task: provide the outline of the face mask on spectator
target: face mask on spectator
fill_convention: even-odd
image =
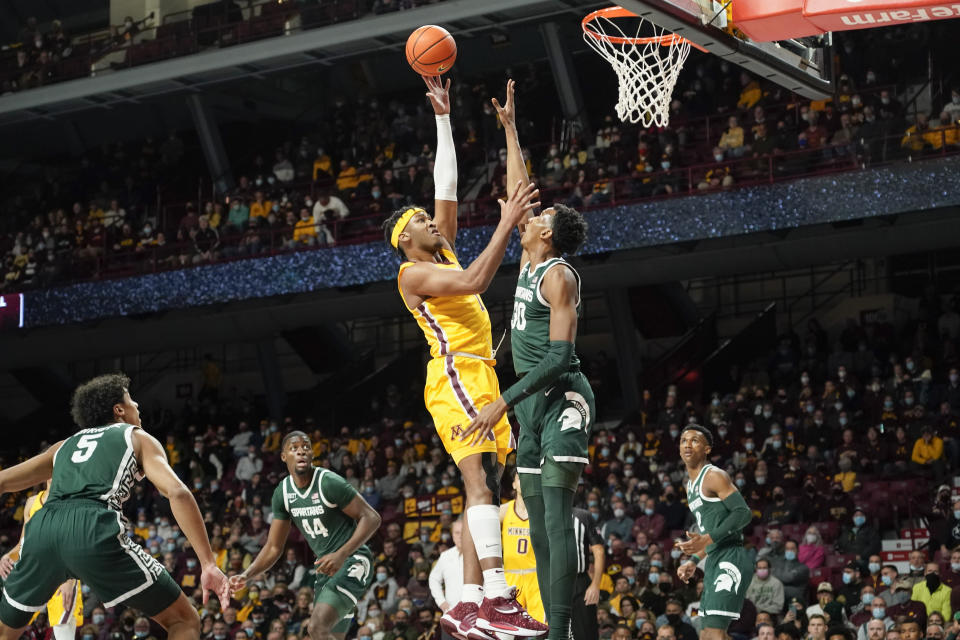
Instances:
[[[381,583],[386,581],[387,579],[387,573],[383,572],[377,572],[376,575],[376,581]]]
[[[253,637],[254,631],[255,630],[251,627],[247,627],[249,628],[244,629],[244,631],[248,638],[249,638]]]
[[[890,400],[886,400],[884,403],[884,408],[888,410],[892,410],[894,405],[894,403]]]
[[[718,431],[718,435],[722,438],[726,436],[727,434],[727,430],[725,429],[719,429]]]
[[[904,403],[908,406],[912,406],[914,403],[914,398],[911,396],[906,396],[904,399]]]
[[[645,515],[649,517],[650,516],[654,515],[655,511],[651,508],[645,508],[644,511]]]
[[[755,446],[753,442],[748,442],[744,444],[746,451],[750,452],[754,450],[754,446]]]
[[[766,579],[769,575],[769,569],[756,569],[755,573],[756,573],[757,577],[761,579]]]
[[[860,515],[862,516],[854,516],[853,518],[853,522],[855,526],[859,527],[864,525],[866,520],[865,516]]]
[[[853,574],[844,572],[842,575],[842,582],[845,584],[850,584],[853,580]]]
[[[876,563],[874,562],[868,564],[868,570],[869,570],[871,574],[875,574],[879,572],[881,568],[881,567],[880,563]]]
[[[614,512],[614,517],[619,519],[620,518],[624,517],[625,514],[624,509],[618,508],[619,509],[614,509],[613,514]]]
[[[873,617],[877,619],[883,619],[885,616],[885,608],[879,607],[873,607],[872,612]]]
[[[797,556],[797,552],[793,550],[785,550],[784,555],[785,559],[789,561],[793,561],[796,560]]]
[[[875,596],[873,593],[864,593],[861,598],[861,602],[865,605],[869,605],[873,600]]]
[[[749,424],[745,425],[744,430],[746,434],[752,434],[754,431],[754,427],[752,424]]]
[[[606,457],[610,456],[610,449],[607,447],[603,447],[601,450],[601,456]]]
[[[765,485],[766,481],[766,476],[761,475],[759,476],[755,476],[755,480],[758,485]]]
[[[165,547],[166,551],[168,552],[172,552],[176,551],[176,543],[174,542],[168,542]]]
[[[635,462],[635,456],[634,456],[630,455],[632,456],[627,456],[626,461],[627,463],[632,464]]]
[[[186,561],[186,566],[191,569],[195,567],[196,567],[197,562],[196,560],[191,558]]]
[[[886,586],[890,586],[892,583],[892,577],[888,575],[885,575],[881,576],[881,582]]]
[[[844,426],[848,425],[848,418],[845,416],[839,416],[838,421],[839,425]]]
[[[599,515],[601,515],[597,512],[591,512],[591,517],[594,521],[598,521],[599,519]]]
[[[716,162],[721,162],[725,159],[724,158],[723,154],[714,154],[715,163]]]
[[[648,582],[655,585],[658,584],[659,580],[659,573],[656,573],[652,572],[648,574]]]
[[[745,484],[745,479],[743,478],[735,478],[735,483],[738,488],[742,488]]]
[[[671,550],[671,556],[673,559],[677,559],[681,557],[682,553],[679,549],[675,548]]]
[[[676,439],[679,435],[679,431],[675,429],[671,429],[669,433],[671,438]]]
[[[105,619],[105,615],[103,614],[97,613],[92,615],[92,622],[97,625],[102,625]]]

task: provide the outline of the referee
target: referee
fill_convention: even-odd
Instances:
[[[574,534],[577,546],[577,574],[575,580],[571,618],[572,639],[577,640],[596,640],[599,636],[597,617],[597,606],[599,599],[599,585],[605,569],[605,553],[602,539],[588,512],[580,508],[573,508]],[[593,565],[592,576],[589,571],[591,558]]]

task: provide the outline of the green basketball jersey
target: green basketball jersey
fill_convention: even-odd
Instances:
[[[702,491],[702,484],[706,474],[709,470],[718,468],[711,464],[705,464],[695,480],[687,482],[687,495],[688,505],[696,520],[699,533],[713,533],[717,527],[727,516],[729,510],[719,497],[706,497]],[[743,543],[742,531],[722,541],[722,547],[732,546]]]
[[[132,485],[144,477],[134,454],[132,435],[136,426],[122,423],[100,427],[84,429],[66,439],[54,457],[51,489],[47,502],[76,499],[93,499],[103,501],[106,507],[120,511],[124,502],[130,497]]]
[[[550,348],[549,328],[550,320],[550,306],[541,294],[540,286],[544,277],[549,270],[560,265],[570,269],[577,279],[578,289],[577,312],[579,316],[581,305],[579,293],[580,278],[576,271],[563,258],[551,258],[538,265],[531,272],[529,263],[525,264],[521,271],[517,284],[511,327],[511,338],[512,354],[515,371],[519,375],[527,373],[540,363]],[[575,353],[571,357],[570,367],[579,366],[579,360]]]
[[[299,489],[288,474],[275,489],[272,500],[273,517],[284,520],[291,520],[303,535],[314,554],[319,558],[342,547],[353,534],[356,528],[356,521],[342,511],[358,494],[355,489],[339,475],[327,469],[314,468],[310,484],[305,489]],[[364,544],[359,550],[368,550]]]

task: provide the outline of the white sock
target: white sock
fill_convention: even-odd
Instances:
[[[482,586],[473,584],[463,584],[461,592],[461,601],[474,603],[479,605],[481,603],[484,596],[484,589]]]
[[[484,589],[486,597],[490,598],[505,597],[509,596],[510,589],[509,585],[505,582],[505,576],[504,569],[501,567],[482,571],[485,585]]]
[[[76,636],[76,619],[71,613],[69,622],[65,624],[58,624],[53,626],[53,632],[56,640],[75,640]]]

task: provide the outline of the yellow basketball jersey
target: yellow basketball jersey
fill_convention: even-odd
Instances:
[[[431,356],[435,358],[451,355],[465,354],[486,359],[493,359],[492,347],[491,324],[488,313],[478,294],[428,298],[415,308],[410,310],[424,334],[430,348]],[[443,248],[441,252],[445,261],[435,265],[441,269],[462,270],[455,254]],[[398,289],[403,293],[400,283],[400,278],[404,270],[415,263],[407,262],[400,266],[398,274]]]
[[[507,503],[507,511],[501,526],[504,568],[506,572],[536,569],[536,561],[530,539],[529,521],[518,516],[515,510],[515,499]]]

